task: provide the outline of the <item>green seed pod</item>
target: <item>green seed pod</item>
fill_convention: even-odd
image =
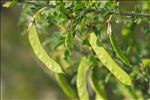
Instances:
[[[100,100],[107,100],[106,97],[105,91],[102,89],[98,83],[97,79],[96,78],[93,73],[91,73],[90,80],[90,84],[92,88],[95,92],[96,93],[96,97],[99,97]],[[98,100],[97,98],[96,100]]]
[[[118,64],[113,60],[109,54],[105,49],[103,46],[98,46],[96,42],[97,40],[97,39],[96,35],[92,32],[90,35],[89,40],[91,46],[94,51],[98,57],[99,59],[106,67],[113,75],[123,83],[127,85],[132,85],[132,82],[130,77],[124,70],[120,68]]]
[[[109,37],[111,44],[116,53],[123,62],[127,65],[131,67],[132,67],[131,63],[130,62],[126,56],[124,54],[121,49],[120,49],[116,39],[115,35],[112,33]]]
[[[58,83],[64,92],[70,99],[74,99],[77,98],[76,93],[72,87],[71,87],[66,78],[63,74],[59,73],[61,74],[56,74],[56,78]]]
[[[76,81],[78,93],[80,100],[89,100],[89,96],[86,83],[86,73],[89,68],[89,64],[88,66],[86,57],[83,57],[81,60],[80,64],[79,65],[77,77],[77,81]]]
[[[35,54],[39,59],[41,61],[47,66],[47,68],[54,72],[59,73],[63,73],[63,72],[59,64],[58,64],[52,59],[51,59],[43,48],[40,42],[37,31],[36,27],[34,22],[33,22],[31,23],[30,24],[28,30],[29,34],[28,35],[29,41],[32,47]]]

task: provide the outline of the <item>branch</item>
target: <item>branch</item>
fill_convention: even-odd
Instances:
[[[143,17],[150,17],[150,14],[146,14],[136,13],[122,12],[119,12],[118,15],[126,16],[130,16]]]
[[[105,9],[103,8],[99,10],[93,9],[89,9],[85,11],[86,12],[87,11],[88,13],[93,12],[97,14],[102,14],[100,13],[108,12],[108,14],[112,14],[124,16],[128,16],[135,17],[133,16],[138,17],[150,17],[150,14],[146,14],[136,13],[131,12],[133,13],[128,12],[124,12],[120,11],[121,12],[113,11],[111,10],[113,9]]]
[[[136,13],[131,12],[133,13],[129,12],[125,12],[119,11],[121,12],[113,11],[111,11],[115,9],[106,9],[102,8],[98,10],[96,9],[88,9],[84,10],[85,14],[93,12],[97,14],[102,14],[100,13],[108,12],[108,14],[112,14],[124,16],[138,17],[148,17],[149,19],[150,15],[150,14],[146,14]],[[26,3],[27,4],[40,6],[43,7],[54,8],[57,6],[48,4],[41,5],[37,3],[34,2],[36,1],[26,1],[24,2],[18,2],[21,4]],[[82,9],[77,10],[80,11],[84,9]]]

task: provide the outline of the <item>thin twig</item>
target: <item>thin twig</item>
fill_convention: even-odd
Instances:
[[[124,16],[139,17],[150,17],[150,14],[146,14],[136,13],[131,12],[133,13],[129,12],[125,12],[119,11],[121,12],[113,11],[111,10],[113,9],[105,9],[103,8],[98,10],[96,9],[86,9],[84,12],[85,14],[90,13],[92,12],[96,14],[100,14],[106,12],[108,12],[108,14],[111,14]],[[18,2],[21,4],[25,3],[28,4],[32,5],[36,5],[40,6],[40,5],[32,1],[28,1],[24,2]],[[42,6],[42,7],[55,8],[56,6],[55,5],[45,4],[43,5]]]
[[[121,12],[123,11],[117,12],[111,10],[113,9],[105,9],[103,8],[99,10],[94,9],[90,9],[86,10],[87,12],[85,13],[89,12],[87,13],[92,12],[93,12],[97,14],[100,14],[104,12],[108,12],[108,14],[112,14],[124,16],[129,16],[134,17],[132,16],[141,17],[150,17],[150,14],[146,14],[136,13],[131,12],[133,13],[129,12]]]
[[[131,16],[144,17],[150,17],[150,14],[146,14],[136,13],[122,12],[119,12],[118,15],[121,14],[119,15],[126,16]]]

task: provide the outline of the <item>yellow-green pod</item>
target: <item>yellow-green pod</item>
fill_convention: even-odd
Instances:
[[[94,51],[98,57],[99,59],[111,73],[118,79],[123,83],[127,85],[132,85],[132,82],[130,76],[122,69],[120,67],[111,57],[108,52],[107,52],[103,46],[98,46],[96,40],[97,42],[97,38],[96,35],[92,32],[91,34],[90,32],[89,41],[91,46]]]
[[[100,96],[100,95],[96,93],[95,96],[95,100],[106,100]]]
[[[86,57],[83,57],[81,60],[80,64],[79,64],[77,76],[77,81],[76,81],[78,93],[80,100],[89,100],[89,96],[86,83],[86,75],[88,68],[89,70],[89,64],[88,66]]]
[[[98,83],[98,81],[94,75],[92,71],[90,78],[90,82],[89,80],[91,86],[94,91],[96,95],[96,97],[97,99],[94,100],[98,100],[99,97],[100,100],[108,100],[106,98],[105,89],[104,91]]]
[[[36,27],[34,22],[30,23],[30,24],[28,28],[28,32],[29,32],[28,34],[28,38],[31,45],[35,54],[39,59],[40,61],[44,63],[47,67],[49,69],[54,72],[59,73],[63,73],[63,72],[59,64],[49,57],[45,50],[43,48],[40,42],[37,31]]]
[[[60,74],[56,74],[56,78],[58,83],[66,95],[71,99],[73,99],[77,98],[76,93],[74,90],[68,82],[65,76],[63,75],[65,74],[58,73]]]
[[[110,39],[110,43],[111,41],[112,46],[114,49],[116,53],[123,62],[130,67],[132,67],[132,66],[129,60],[128,59],[119,47],[119,46],[116,39],[115,35],[112,33],[111,33],[109,37]]]

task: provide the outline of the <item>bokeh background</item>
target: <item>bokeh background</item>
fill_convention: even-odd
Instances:
[[[1,96],[2,100],[65,100],[67,99],[65,95],[59,87],[57,83],[48,73],[44,68],[45,67],[35,56],[29,43],[26,35],[21,34],[23,29],[18,23],[20,18],[22,9],[22,5],[17,6],[10,8],[3,8],[1,2]],[[131,1],[126,1],[128,2],[122,1],[124,2],[120,2],[121,10],[128,11],[132,11],[133,8],[136,3],[137,2]],[[119,32],[122,26],[120,24],[118,27],[114,26],[114,29],[118,31]],[[139,26],[135,28],[138,29]],[[136,30],[137,32],[138,34],[138,30]]]
[[[66,98],[56,82],[50,77],[49,76],[48,72],[45,71],[44,66],[41,62],[38,61],[33,52],[27,39],[27,36],[22,34],[22,27],[18,24],[21,13],[22,7],[22,5],[10,8],[3,8],[1,3],[1,92],[2,100],[57,100],[64,99]]]

